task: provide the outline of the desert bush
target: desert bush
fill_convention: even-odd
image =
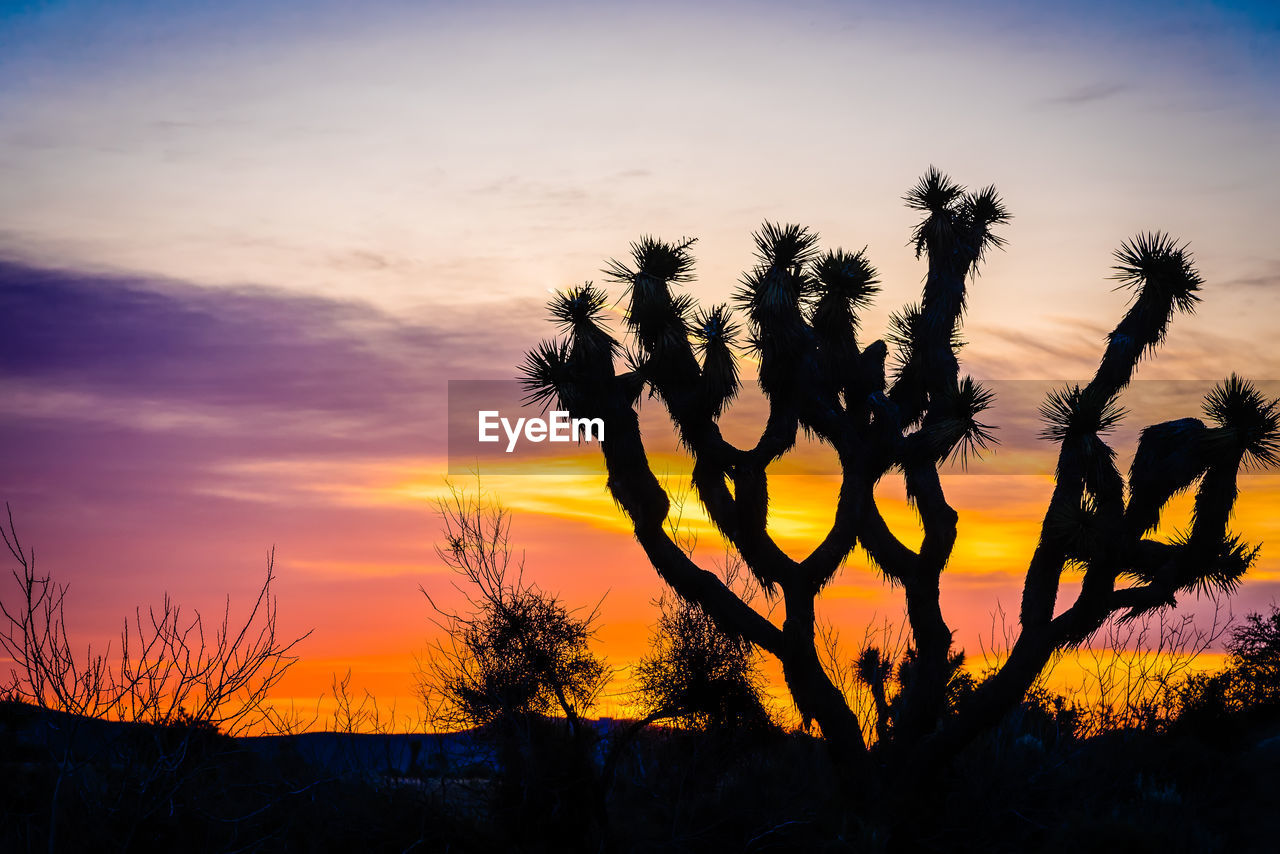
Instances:
[[[611,674],[605,660],[591,650],[598,610],[573,612],[556,597],[525,579],[523,556],[517,557],[510,543],[510,513],[478,492],[470,495],[451,486],[450,496],[438,503],[445,541],[436,550],[441,561],[458,575],[454,586],[465,602],[462,609],[446,609],[424,587],[423,591],[444,633],[420,668],[420,690],[435,728],[447,730],[474,729],[496,744],[500,775],[494,804],[509,833],[530,846],[551,840],[586,848],[601,834],[606,819],[595,753],[597,737],[587,718]]]
[[[649,639],[649,650],[634,669],[635,700],[642,722],[666,721],[681,727],[728,734],[741,730],[767,729],[775,725],[767,700],[766,683],[760,651],[746,639],[726,634],[701,607],[665,589],[654,603],[660,614]],[[761,591],[730,547],[726,548],[720,570],[727,584],[749,603],[756,600]],[[681,529],[678,516],[670,524],[674,539],[692,553],[697,540]]]
[[[1227,646],[1228,655],[1226,666],[1218,672],[1193,674],[1180,686],[1177,699],[1182,723],[1224,727],[1229,716],[1247,714],[1253,717],[1280,717],[1280,607],[1273,605],[1269,614],[1251,613],[1232,629]]]
[[[232,735],[272,724],[272,714],[266,703],[269,694],[298,659],[294,650],[311,632],[289,640],[279,636],[277,603],[271,588],[274,578],[274,550],[268,554],[265,578],[245,619],[232,623],[229,596],[220,621],[209,630],[200,611],[187,613],[166,594],[159,608],[136,609],[132,619],[125,618],[114,655],[109,644],[98,653],[91,644],[82,656],[72,648],[65,609],[70,586],[37,573],[34,552],[23,547],[7,504],[7,525],[0,525],[0,535],[16,566],[11,573],[14,583],[0,599],[0,647],[13,662],[3,693],[10,699],[83,717],[213,728]]]

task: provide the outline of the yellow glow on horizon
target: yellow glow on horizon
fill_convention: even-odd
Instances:
[[[448,495],[449,483],[472,494],[477,488],[512,511],[517,549],[536,542],[538,558],[527,567],[534,579],[548,580],[570,606],[589,605],[620,582],[624,588],[609,593],[599,649],[620,671],[595,713],[614,717],[630,715],[631,668],[644,648],[656,613],[649,602],[662,585],[632,540],[630,523],[607,492],[602,466],[593,470],[579,457],[538,460],[529,474],[502,473],[446,477],[443,458],[390,458],[353,466],[323,460],[249,463],[219,472],[231,486],[246,478],[272,488],[257,499],[286,502],[305,496],[350,507],[401,508],[421,515],[427,525],[435,501]],[[943,579],[946,617],[957,633],[956,644],[971,653],[967,665],[976,675],[983,667],[979,653],[998,590],[1016,597],[1053,485],[1051,476],[945,475],[944,488],[960,515],[960,537]],[[333,649],[313,660],[305,656],[273,702],[280,707],[314,708],[318,697],[322,725],[335,706],[326,696],[334,674],[353,670],[353,690],[368,690],[383,704],[395,703],[398,719],[420,727],[414,656],[398,648],[359,657],[335,656]],[[839,486],[836,474],[771,476],[770,531],[787,553],[802,559],[828,531]],[[843,631],[847,644],[858,643],[869,614],[901,610],[900,593],[867,565],[865,555],[855,551],[847,567],[822,593],[819,604]],[[681,453],[655,452],[650,463],[669,492],[684,499],[671,512],[682,533],[696,537],[695,561],[712,569],[720,555],[721,539],[688,486],[689,459]],[[389,556],[368,559],[300,554],[289,558],[288,566],[317,581],[386,578],[433,578],[432,585],[443,583],[442,567]],[[1256,541],[1280,539],[1280,524],[1270,511],[1280,499],[1280,477],[1243,477],[1234,526]],[[1043,680],[1050,691],[1087,699],[1096,691],[1096,671],[1118,659],[1113,653],[1084,650],[1063,657]],[[911,547],[918,547],[922,535],[917,514],[905,499],[900,477],[889,476],[877,490],[878,503],[891,529]],[[589,530],[633,567],[625,577],[593,571],[602,555],[563,554],[558,544]],[[1163,538],[1189,523],[1192,492],[1173,501],[1157,534]],[[790,702],[777,665],[768,658],[769,690],[777,708],[789,714]],[[1246,583],[1278,580],[1277,562],[1268,548]],[[429,643],[439,632],[428,624],[425,605],[416,619],[416,642]],[[1209,652],[1194,662],[1195,671],[1220,668],[1223,655]],[[1073,597],[1074,579],[1064,579],[1063,600]]]

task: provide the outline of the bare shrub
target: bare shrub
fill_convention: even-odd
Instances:
[[[119,638],[119,651],[113,655],[110,644],[98,653],[91,644],[81,656],[71,647],[65,611],[69,585],[37,573],[34,552],[23,547],[7,504],[7,525],[0,525],[0,535],[15,563],[9,595],[0,596],[0,647],[13,661],[5,691],[9,698],[44,708],[92,718],[212,727],[233,736],[277,721],[266,705],[267,696],[297,660],[294,648],[311,633],[286,641],[277,634],[277,604],[270,588],[274,579],[274,550],[268,554],[265,579],[246,618],[232,623],[229,596],[220,621],[210,630],[199,611],[186,612],[166,594],[160,608],[136,609],[132,619],[125,619]]]
[[[822,664],[834,684],[840,691],[860,721],[863,737],[869,745],[887,739],[890,723],[891,705],[897,696],[898,686],[894,677],[895,663],[901,661],[909,646],[910,638],[909,628],[905,616],[895,621],[887,617],[881,621],[872,621],[866,625],[855,656],[850,657],[843,646],[839,628],[827,620],[818,620],[816,630]]]
[[[637,664],[635,678],[638,704],[646,721],[668,719],[686,728],[727,731],[771,726],[772,720],[765,699],[765,680],[761,667],[761,654],[748,641],[725,634],[698,605],[665,591],[656,602],[661,614],[650,641],[649,653]]]
[[[450,496],[436,504],[442,519],[444,545],[436,547],[439,558],[460,578],[453,585],[465,599],[465,610],[442,608],[425,588],[421,588],[436,614],[445,637],[437,641],[420,674],[420,689],[437,729],[465,729],[535,715],[562,715],[575,732],[581,728],[583,714],[592,709],[611,674],[604,660],[591,651],[598,609],[582,613],[569,610],[554,596],[525,579],[523,555],[516,557],[509,542],[511,515],[504,507],[451,486]]]
[[[1193,615],[1166,610],[1144,612],[1130,619],[1115,614],[1075,649],[1059,650],[1028,691],[1023,705],[1036,710],[1071,731],[1065,734],[1082,739],[1119,729],[1162,730],[1179,715],[1187,684],[1199,678],[1195,663],[1225,635],[1232,624],[1231,612],[1220,596],[1211,596],[1214,610],[1206,626]],[[989,678],[1006,658],[1017,636],[1002,608],[993,613],[988,638],[981,642],[984,666],[979,679]],[[1077,679],[1055,678],[1066,661],[1080,669]]]
[[[1180,713],[1184,719],[1212,722],[1217,718],[1249,711],[1273,715],[1280,704],[1280,608],[1273,604],[1270,614],[1251,613],[1232,628],[1227,646],[1229,655],[1225,667],[1217,673],[1195,673],[1179,688],[1178,703]]]
[[[1078,655],[1084,670],[1082,683],[1075,693],[1076,704],[1083,710],[1081,736],[1088,736],[1115,729],[1162,729],[1178,715],[1182,686],[1195,675],[1195,662],[1226,633],[1232,621],[1229,611],[1215,598],[1213,615],[1207,626],[1197,622],[1192,615],[1166,611],[1148,612],[1128,621],[1117,616],[1110,618]]]
[[[348,734],[359,733],[388,734],[396,730],[397,714],[397,705],[394,701],[387,708],[380,703],[374,694],[366,688],[361,694],[357,695],[351,690],[352,672],[350,667],[341,679],[336,673],[332,675],[331,690],[335,703],[329,731]]]

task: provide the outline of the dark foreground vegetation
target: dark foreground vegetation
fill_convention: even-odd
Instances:
[[[634,739],[606,797],[606,817],[597,816],[597,797],[576,762],[572,735],[562,719],[528,722],[512,763],[503,766],[482,748],[490,732],[431,736],[308,734],[273,738],[227,737],[207,728],[93,721],[13,703],[0,704],[0,851],[622,851],[1099,851],[1222,852],[1274,850],[1274,784],[1280,771],[1280,706],[1273,702],[1241,709],[1203,704],[1160,729],[1113,731],[1078,740],[1052,705],[1027,705],[965,751],[928,794],[930,806],[896,829],[850,811],[839,799],[827,751],[811,736],[774,730],[731,732],[650,729]],[[596,723],[601,747],[624,728]]]

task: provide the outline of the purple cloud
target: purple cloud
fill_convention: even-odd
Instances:
[[[185,415],[190,430],[212,440],[252,439],[257,453],[272,453],[330,438],[356,447],[421,452],[434,442],[443,443],[443,401],[447,379],[512,376],[524,337],[533,340],[536,330],[520,335],[532,306],[512,305],[475,311],[435,310],[428,318],[397,318],[366,304],[253,287],[206,288],[175,282],[42,269],[0,261],[0,361],[6,386],[37,402],[71,394],[96,401],[99,420],[117,423],[133,411],[142,429],[149,414]],[[32,415],[12,410],[3,417],[10,425]],[[73,414],[76,421],[96,418],[82,407]],[[47,407],[37,406],[42,418],[50,417]]]

